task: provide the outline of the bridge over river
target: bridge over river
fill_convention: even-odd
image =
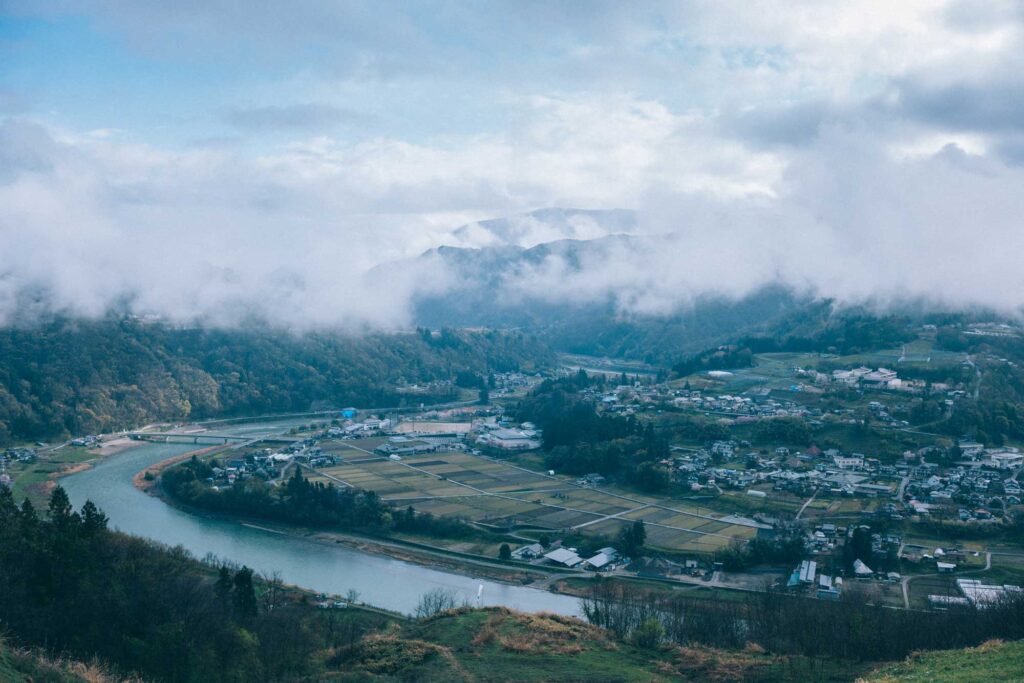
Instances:
[[[160,443],[173,443],[226,445],[232,443],[242,444],[260,442],[282,444],[292,444],[300,439],[277,435],[273,436],[258,436],[208,432],[144,432],[130,432],[126,435],[133,440]]]

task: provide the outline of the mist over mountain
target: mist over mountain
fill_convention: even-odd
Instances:
[[[592,263],[611,258],[622,249],[650,248],[649,240],[636,236],[614,235],[592,240],[561,240],[528,248],[506,246],[471,249],[440,247],[411,260],[385,264],[370,272],[369,278],[388,280],[392,271],[439,269],[449,273],[451,285],[443,290],[412,297],[413,322],[426,327],[479,327],[519,329],[535,334],[560,351],[643,359],[652,362],[672,362],[684,355],[740,336],[786,332],[810,318],[818,325],[832,314],[832,304],[779,285],[769,284],[740,297],[697,292],[673,309],[636,313],[634,304],[644,293],[635,291],[571,288],[537,289],[535,278],[557,263],[564,283],[585,276]]]
[[[627,234],[636,231],[638,221],[636,212],[622,209],[610,210],[598,210],[547,208],[507,217],[479,221],[462,226],[452,232],[445,246],[470,247],[514,246],[529,248],[543,243],[566,239],[583,240],[594,239],[614,234]]]

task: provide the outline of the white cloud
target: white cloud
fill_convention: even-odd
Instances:
[[[407,321],[411,293],[446,285],[445,274],[428,264],[397,282],[366,284],[361,275],[375,263],[416,254],[444,242],[458,224],[550,206],[639,209],[654,245],[590,256],[578,272],[553,259],[510,283],[516,291],[578,301],[613,296],[623,310],[666,312],[707,291],[737,297],[774,280],[850,302],[920,296],[958,305],[982,303],[1018,311],[1024,286],[1013,259],[1024,250],[1021,207],[1024,34],[1018,3],[994,3],[977,13],[960,2],[756,2],[608,4],[581,12],[577,3],[520,3],[481,10],[474,3],[448,3],[436,12],[328,3],[256,10],[229,2],[188,3],[169,11],[159,2],[56,3],[49,12],[85,12],[149,57],[239,63],[250,59],[273,75],[207,108],[264,146],[170,148],[141,142],[117,120],[82,128],[8,118],[0,128],[0,320],[8,319],[34,295],[44,296],[58,308],[92,316],[127,298],[139,311],[231,322],[258,314],[292,326],[400,325]],[[523,223],[518,238],[530,244],[558,231]],[[258,136],[267,129],[293,136],[279,146]],[[446,116],[471,126],[434,124]],[[374,129],[359,129],[369,111]],[[602,231],[582,224],[580,236]]]

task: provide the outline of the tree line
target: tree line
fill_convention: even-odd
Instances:
[[[457,518],[437,517],[429,513],[417,513],[412,506],[397,510],[382,501],[374,491],[336,487],[333,483],[313,482],[304,476],[300,467],[296,467],[283,486],[274,486],[259,477],[238,480],[230,486],[216,490],[206,481],[214,474],[211,465],[193,456],[191,460],[166,470],[161,477],[161,485],[172,498],[187,505],[214,512],[237,516],[254,517],[304,526],[342,530],[350,530],[383,535],[393,530],[447,538],[463,538],[486,533]]]
[[[984,608],[965,608],[943,611],[893,609],[869,603],[846,594],[841,601],[825,601],[788,594],[775,589],[757,593],[744,600],[692,598],[665,591],[651,591],[608,580],[599,582],[583,601],[583,611],[589,622],[610,630],[622,639],[641,637],[653,643],[664,641],[682,645],[699,644],[735,650],[753,643],[773,653],[857,660],[900,660],[916,650],[963,648],[994,638],[1017,639],[1024,637],[1024,599],[1015,598]]]

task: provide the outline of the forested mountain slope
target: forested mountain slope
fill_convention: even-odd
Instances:
[[[0,442],[16,439],[39,439],[133,427],[148,421],[298,411],[327,406],[391,407],[407,402],[434,402],[454,399],[455,388],[437,384],[412,393],[400,390],[408,385],[448,380],[464,369],[480,374],[541,366],[553,360],[547,347],[520,333],[450,331],[349,336],[325,333],[301,335],[255,329],[182,329],[130,320],[109,319],[97,321],[57,321],[29,328],[0,330]]]

